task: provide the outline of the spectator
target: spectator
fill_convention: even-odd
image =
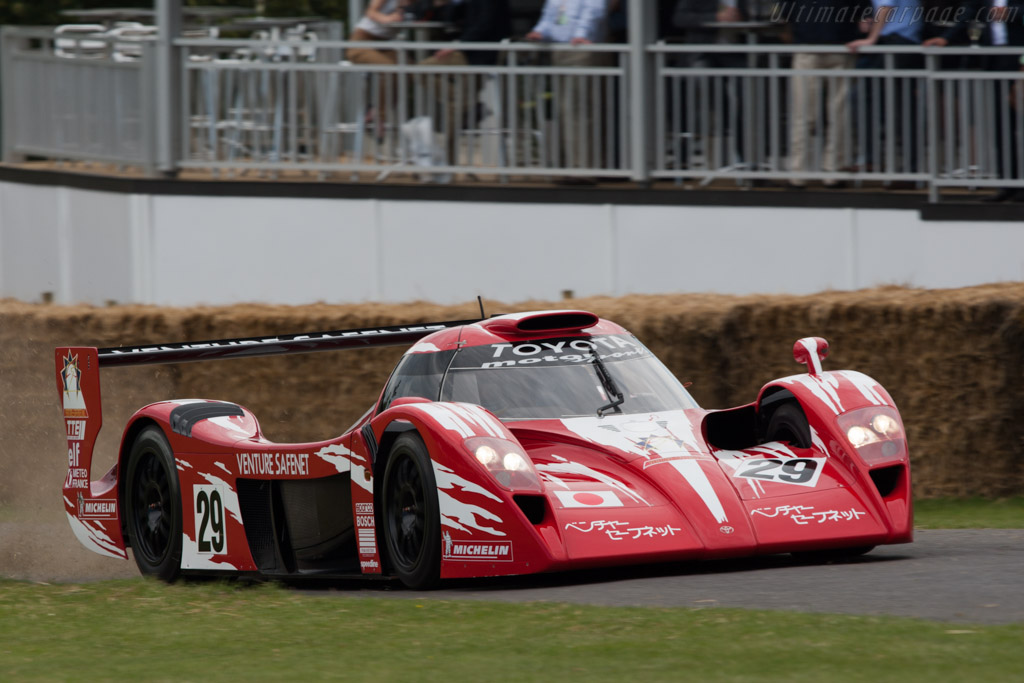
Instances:
[[[1001,47],[1010,46],[1024,46],[1024,0],[965,0],[956,13],[957,21],[943,33],[922,43],[927,47],[941,47],[962,42],[972,24],[983,18],[980,45]],[[996,150],[996,171],[999,178],[1005,179],[1019,178],[1017,147],[1021,133],[1016,124],[1017,115],[1001,97],[998,82],[993,82],[994,99],[991,103]],[[982,64],[987,71],[1018,71],[1020,62],[1018,55],[985,55]],[[1004,187],[984,200],[991,202],[1000,202],[1009,200],[1024,201],[1024,191],[1018,188]],[[1004,131],[1004,123],[1010,134],[1007,141]]]
[[[735,22],[745,20],[748,16],[745,0],[727,0],[723,2],[716,0],[677,0],[672,19],[673,26],[681,31],[680,37],[686,44],[711,44],[719,42],[720,35],[717,28],[706,26],[711,22]],[[706,63],[715,59],[715,54],[690,53],[695,63]]]
[[[576,46],[577,50],[553,52],[552,63],[557,67],[574,67],[603,66],[609,63],[608,54],[586,50],[586,45],[607,42],[607,26],[608,0],[545,0],[539,20],[525,38],[532,41],[545,41]],[[592,124],[592,109],[594,100],[605,101],[595,89],[600,87],[594,83],[590,89],[575,76],[558,76],[556,96],[561,106],[560,113],[561,163],[568,168],[594,168],[600,162],[592,153],[593,141],[602,137]],[[563,182],[571,184],[594,184],[594,178],[566,178]]]
[[[708,26],[710,22],[738,22],[748,19],[747,0],[677,0],[673,17],[673,26],[681,31],[681,39],[688,44],[713,44],[729,41],[718,27]],[[725,94],[722,112],[711,112],[717,115],[711,123],[711,129],[726,138],[731,134],[731,141],[726,147],[728,156],[737,153],[742,156],[744,139],[743,132],[741,89],[738,78],[724,76]],[[746,56],[741,53],[713,53],[685,53],[684,65],[699,68],[743,68],[747,66]],[[733,164],[733,158],[726,158],[721,165]],[[709,104],[705,103],[704,107],[698,111],[710,112]],[[698,122],[698,128],[704,128]]]
[[[410,0],[370,0],[363,17],[356,25],[349,40],[371,43],[377,43],[393,40],[397,37],[398,29],[392,25],[404,18],[404,13],[410,5]],[[372,74],[370,91],[372,100],[367,107],[366,121],[375,125],[374,137],[380,139],[386,122],[388,108],[394,106],[394,102],[389,103],[389,91],[393,90],[394,79],[391,75],[379,74]],[[375,65],[393,65],[398,63],[396,51],[369,46],[346,49],[346,59],[353,63]]]
[[[872,168],[877,161],[874,153],[878,146],[876,138],[886,133],[902,141],[902,167],[885,170],[913,172],[917,170],[917,137],[921,132],[916,122],[920,108],[918,104],[921,93],[914,90],[918,79],[895,79],[894,84],[896,118],[887,130],[875,129],[875,109],[871,95],[875,84],[862,79],[855,94],[860,101],[854,100],[853,112],[856,118],[863,109],[866,117],[862,128],[865,138],[859,147],[865,152],[860,162],[863,168]],[[873,0],[873,16],[865,37],[847,43],[848,49],[856,54],[863,47],[874,45],[910,46],[920,44],[924,25],[920,0]],[[898,70],[920,70],[924,65],[919,54],[897,53],[893,58],[893,67]],[[859,69],[885,69],[885,54],[860,54],[855,65]],[[884,117],[887,110],[885,100],[885,86],[880,89],[882,99],[877,108]],[[909,90],[909,108],[902,112],[904,90]],[[909,136],[898,135],[899,130],[909,130]],[[902,125],[909,118],[909,126]]]
[[[840,168],[841,146],[846,137],[848,108],[848,78],[842,77],[824,79],[819,76],[803,76],[794,74],[791,80],[790,139],[790,171],[798,173],[807,171],[809,132],[814,128],[820,136],[824,130],[824,144],[820,171],[835,172]],[[866,8],[857,0],[790,0],[782,11],[789,21],[793,44],[798,45],[846,45],[859,37],[858,22]],[[853,68],[855,59],[852,54],[795,52],[792,67],[794,71],[817,70],[848,70]],[[824,97],[826,120],[820,122],[818,102]],[[792,178],[789,183],[796,188],[807,185],[804,179]],[[824,180],[825,186],[838,186],[837,180]]]
[[[456,26],[459,42],[499,42],[511,36],[511,16],[508,0],[452,0],[445,8],[442,17],[449,23]],[[497,63],[497,53],[490,50],[469,50],[464,52],[454,47],[438,51],[422,63],[427,64],[456,65],[493,65]]]
[[[628,42],[628,9],[627,4],[628,0],[609,0],[607,18],[609,38],[609,42],[618,43],[624,43]]]
[[[364,15],[356,25],[350,37],[352,41],[378,42],[392,40],[397,36],[398,30],[391,24],[403,20],[405,7],[409,4],[407,0],[370,0]],[[346,53],[346,58],[353,63],[366,64],[397,64],[397,56],[393,50],[383,50],[376,47],[349,48]]]
[[[465,43],[476,42],[499,42],[511,36],[511,16],[508,0],[453,0],[444,9],[440,17],[457,27],[458,40]],[[448,78],[440,77],[433,80],[438,103],[442,108],[441,116],[437,119],[444,124],[441,132],[446,133],[448,163],[457,164],[455,128],[461,124],[468,112],[474,110],[478,97],[478,91],[470,91],[468,84],[472,81],[464,76],[454,75]],[[470,66],[495,65],[499,55],[493,50],[461,50],[454,47],[439,50],[422,61],[423,65]],[[482,79],[473,79],[478,85]],[[459,80],[464,87],[457,87]],[[443,87],[446,79],[447,86]]]

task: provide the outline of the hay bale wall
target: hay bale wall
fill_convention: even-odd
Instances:
[[[801,371],[790,356],[793,342],[801,336],[825,336],[833,348],[825,368],[861,370],[888,388],[904,414],[915,471],[916,496],[1024,496],[1024,400],[1021,389],[1024,369],[1024,283],[939,291],[892,288],[802,296],[752,296],[682,295],[584,299],[566,302],[487,303],[488,313],[556,307],[581,307],[623,324],[659,355],[705,407],[718,408],[750,402],[764,381]],[[38,306],[7,301],[0,306],[0,507],[52,506],[65,473],[63,437],[53,370],[53,347],[66,344],[108,346],[123,343],[151,343],[358,327],[476,317],[476,303],[445,307],[428,304],[279,307],[248,305],[220,308],[166,309],[130,306],[107,308]],[[255,412],[269,438],[280,440],[318,440],[340,434],[372,404],[403,348],[390,348],[210,363],[114,369],[103,372],[104,428],[98,443],[93,477],[113,463],[122,426],[134,410],[146,403],[167,398],[210,397],[241,403]]]

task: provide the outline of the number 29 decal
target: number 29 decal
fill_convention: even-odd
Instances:
[[[224,499],[221,486],[213,485],[195,485],[194,490],[194,503],[196,540],[197,552],[201,554],[223,554],[227,552],[226,543],[226,532]]]
[[[815,487],[826,459],[822,458],[795,458],[793,459],[756,459],[741,461],[733,466],[736,466],[735,476],[749,479],[810,487]]]

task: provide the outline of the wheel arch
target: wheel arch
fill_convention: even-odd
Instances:
[[[383,498],[384,475],[395,443],[399,436],[406,433],[413,432],[423,438],[424,425],[419,425],[403,417],[396,417],[387,422],[379,436],[372,467],[373,473],[373,490],[375,526],[375,533],[382,569],[386,572],[392,571],[391,560],[384,535],[384,513],[382,504]],[[424,438],[425,443],[429,451],[429,445]]]
[[[129,423],[125,429],[121,442],[118,454],[117,473],[117,489],[118,511],[123,539],[126,547],[130,547],[130,535],[127,528],[128,520],[128,512],[125,507],[127,503],[127,498],[125,489],[126,485],[128,460],[133,444],[141,432],[150,427],[157,427],[167,439],[166,432],[157,420],[150,417],[142,416]]]
[[[379,491],[383,475],[386,469],[388,459],[395,442],[400,435],[413,430],[423,437],[421,428],[415,424],[403,419],[395,419],[386,426],[379,439],[376,451],[376,457],[373,464],[374,486],[375,498]]]
[[[375,478],[375,499],[381,501],[375,508],[376,525],[378,530],[378,545],[384,570],[398,578],[408,587],[419,590],[435,587],[441,576],[441,525],[440,502],[430,449],[420,431],[414,428],[394,429],[387,458],[383,460],[382,475]],[[420,520],[407,528],[406,516]],[[408,543],[413,543],[416,549],[409,553]],[[411,479],[407,478],[410,471],[418,473]],[[398,481],[397,488],[391,481]]]
[[[781,406],[789,402],[796,403],[807,414],[806,410],[797,396],[787,388],[776,385],[768,385],[762,389],[757,401],[758,429],[759,434],[763,437],[774,413]]]

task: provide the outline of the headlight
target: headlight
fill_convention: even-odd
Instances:
[[[905,433],[897,411],[893,407],[883,406],[870,406],[841,415],[836,421],[850,443],[864,460],[872,463],[901,457],[906,453]]]
[[[884,413],[880,413],[871,419],[871,428],[880,435],[894,437],[898,435],[901,429],[896,419],[889,415]]]
[[[509,490],[526,489],[537,490],[540,486],[539,478],[529,458],[518,444],[504,439],[488,437],[473,437],[465,441],[465,446],[501,487]]]
[[[529,467],[526,461],[519,453],[513,452],[509,452],[504,456],[503,461],[504,468],[507,470],[517,472],[523,472],[528,471]]]
[[[497,451],[489,445],[483,444],[477,447],[474,452],[477,459],[481,464],[490,469],[498,462],[499,458]]]
[[[854,425],[847,430],[847,437],[854,446],[858,448],[867,444],[878,441],[878,435],[870,429],[859,425]]]

